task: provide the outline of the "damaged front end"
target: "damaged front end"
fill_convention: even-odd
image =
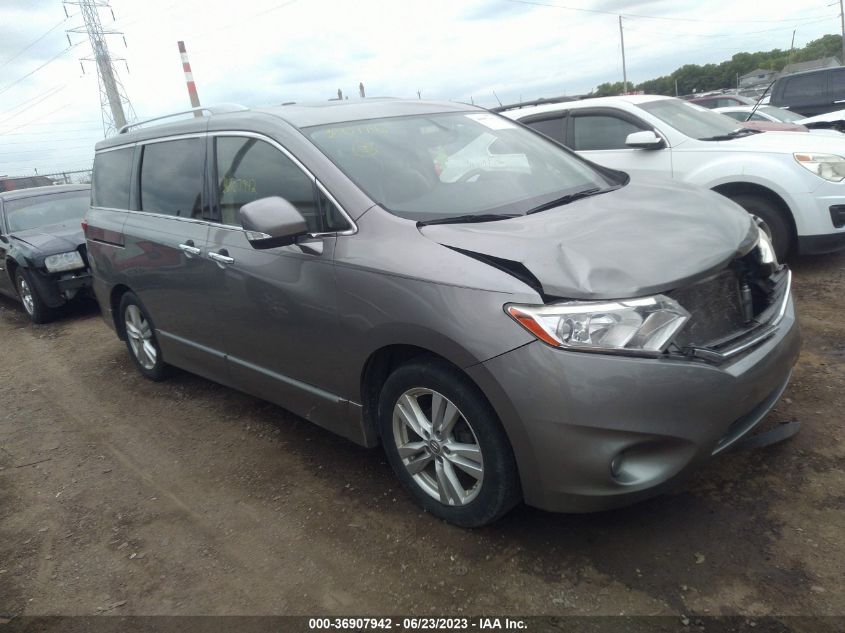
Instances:
[[[774,256],[768,236],[760,229],[757,244],[745,255],[734,260],[723,270],[703,280],[667,293],[689,311],[690,319],[667,350],[670,354],[698,358],[713,362],[722,362],[755,346],[774,334],[786,311],[791,289],[791,271],[784,265],[779,265]]]

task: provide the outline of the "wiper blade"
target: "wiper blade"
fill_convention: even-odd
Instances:
[[[417,226],[424,226],[442,224],[477,223],[488,222],[520,217],[518,214],[469,214],[464,215],[417,222]]]
[[[603,193],[617,189],[619,187],[610,187],[605,189],[599,188],[592,188],[566,195],[542,204],[526,212],[527,215],[543,211],[559,206],[565,205],[580,199]]]
[[[760,133],[763,130],[759,130],[748,128],[739,128],[727,134],[714,136],[710,137],[700,138],[697,140],[706,141],[715,141],[730,140],[747,135]]]

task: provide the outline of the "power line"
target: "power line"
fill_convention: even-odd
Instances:
[[[0,133],[0,136],[4,135],[8,133],[27,126],[34,122],[56,113],[60,110],[65,108],[72,104],[66,103],[54,110],[44,114],[26,123],[22,124]]]
[[[1,125],[10,120],[19,116],[33,107],[57,94],[66,87],[66,83],[56,88],[55,86],[40,94],[25,101],[10,109],[0,113],[0,115],[7,114],[13,111],[18,110],[18,111],[5,118],[0,121],[0,125]]]
[[[0,65],[0,69],[2,69],[12,61],[17,58],[36,44],[42,40],[53,31],[66,22],[70,18],[66,17],[40,36],[4,62]]]
[[[695,18],[686,18],[670,16],[657,16],[615,11],[566,6],[556,4],[540,2],[536,0],[506,0],[509,2],[521,4],[546,7],[581,12],[616,16],[621,15],[624,17],[660,20],[692,22],[707,23],[726,23],[730,24],[753,23],[770,23],[797,22],[814,19],[821,17],[817,15],[804,18],[778,19],[762,20],[722,20]]]
[[[51,63],[78,45],[77,43],[69,46],[33,70],[9,84],[0,90],[1,95],[17,84],[26,79]]]

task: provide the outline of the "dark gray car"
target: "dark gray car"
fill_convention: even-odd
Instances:
[[[459,104],[392,100],[361,101],[234,111],[126,132],[98,144],[87,233],[95,290],[107,322],[118,331],[143,375],[159,381],[171,364],[273,402],[365,446],[382,445],[402,484],[422,507],[458,525],[477,526],[495,520],[520,500],[554,511],[588,511],[623,505],[659,492],[751,431],[772,408],[786,386],[800,346],[787,269],[775,261],[769,239],[745,211],[718,194],[668,181],[629,180],[628,175],[596,166],[521,125],[480,109]]]

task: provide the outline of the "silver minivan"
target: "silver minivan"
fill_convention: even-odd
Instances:
[[[425,510],[461,526],[491,523],[520,501],[552,511],[590,511],[623,505],[660,492],[751,432],[783,394],[800,346],[790,287],[791,272],[776,261],[766,229],[735,204],[716,193],[672,182],[635,177],[592,164],[523,125],[467,104],[383,99],[249,110],[239,107],[205,110],[207,116],[131,128],[97,144],[91,206],[84,225],[97,299],[140,372],[159,381],[173,365],[282,406],[365,447],[381,445],[403,486]]]

